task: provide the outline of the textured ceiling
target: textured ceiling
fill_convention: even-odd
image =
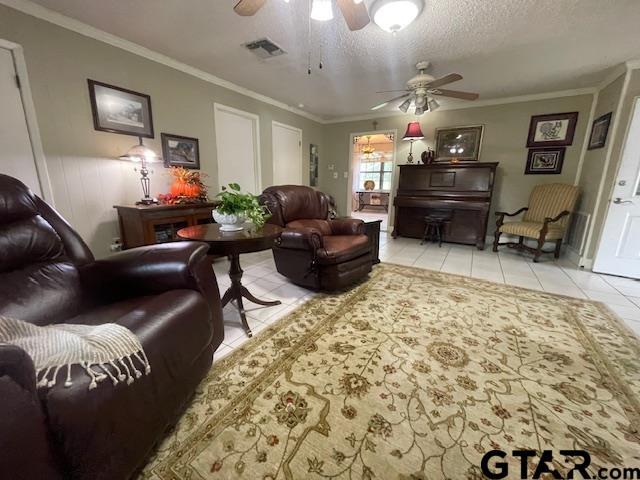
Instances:
[[[602,80],[615,65],[640,56],[640,0],[425,0],[425,9],[415,22],[395,37],[381,30],[372,23],[359,32],[350,32],[339,15],[331,22],[312,24],[312,55],[314,67],[312,75],[307,75],[308,27],[308,0],[270,0],[255,17],[239,17],[231,10],[236,0],[138,0],[122,1],[88,0],[35,0],[41,5],[235,83],[293,106],[304,103],[306,111],[328,119],[368,113],[370,107],[386,99],[378,90],[401,89],[414,72],[414,63],[424,59],[432,62],[431,74],[437,76],[457,71],[465,79],[446,87],[479,92],[481,100],[594,86]],[[267,36],[287,51],[288,55],[264,61],[242,48],[242,43]],[[321,51],[325,68],[317,68]]]

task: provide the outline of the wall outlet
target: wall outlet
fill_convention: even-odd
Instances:
[[[346,179],[348,179],[348,171],[344,171],[346,172],[343,172],[343,177]]]
[[[334,170],[334,164],[329,164],[328,167],[329,170],[332,171]]]
[[[112,239],[112,243],[109,247],[110,251],[113,252],[117,252],[122,250],[122,245],[121,240],[119,237],[115,237]]]
[[[333,178],[336,179],[338,179],[338,172],[334,172],[333,174]]]

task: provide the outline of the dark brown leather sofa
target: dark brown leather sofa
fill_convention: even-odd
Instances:
[[[33,362],[25,352],[14,346],[0,345],[0,478],[37,480],[62,479],[127,479],[141,466],[168,426],[175,422],[196,388],[211,366],[213,353],[223,338],[222,314],[216,280],[207,257],[206,244],[183,242],[128,250],[103,260],[96,260],[78,234],[52,209],[15,179],[0,174],[0,313],[40,325],[59,323],[87,324],[118,323],[130,329],[139,338],[151,365],[151,372],[128,385],[103,381],[93,390],[88,389],[89,378],[79,366],[72,367],[73,385],[66,389],[63,381],[49,389],[36,387]]]
[[[272,215],[268,221],[286,228],[281,237],[280,245],[272,250],[278,272],[287,277],[296,284],[315,289],[332,290],[341,288],[367,275],[372,269],[371,250],[368,238],[364,233],[364,224],[362,220],[349,218],[329,220],[330,196],[306,186],[285,185],[268,187],[260,197],[261,201],[270,211]]]

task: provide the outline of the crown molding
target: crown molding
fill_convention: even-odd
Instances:
[[[597,92],[596,87],[589,87],[587,88],[575,89],[534,94],[510,97],[482,100],[462,104],[448,105],[442,105],[437,111],[459,110],[514,103],[518,103],[573,96],[586,95],[591,95]],[[324,120],[324,124],[331,124],[355,121],[394,117],[399,116],[413,116],[413,115],[400,112],[390,111],[385,113],[373,113],[356,116],[340,117]]]
[[[636,69],[640,69],[640,59],[632,59],[625,62],[625,64],[627,69],[632,70]]]
[[[0,0],[0,4],[82,35],[102,42],[164,65],[192,76],[251,98],[296,114],[319,123],[324,123],[324,120],[320,117],[267,96],[253,91],[189,65],[135,43],[96,28],[80,21],[54,11],[28,0]]]
[[[596,91],[601,91],[622,76],[624,76],[629,68],[628,67],[628,62],[616,65],[613,69],[611,73],[606,76],[596,87]]]

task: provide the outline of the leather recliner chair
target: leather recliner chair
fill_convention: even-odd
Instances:
[[[14,479],[127,479],[144,463],[156,443],[177,419],[212,364],[213,353],[223,340],[222,314],[217,283],[207,256],[207,245],[195,242],[174,243],[128,250],[102,260],[95,260],[85,243],[63,218],[16,179],[0,174],[0,315],[10,316],[39,325],[62,323],[79,324],[117,323],[130,329],[140,341],[151,365],[151,372],[128,385],[103,381],[93,390],[88,389],[90,379],[78,365],[72,367],[73,385],[66,388],[63,381],[50,388],[37,388],[33,362],[18,346],[0,345],[0,477]]]
[[[270,211],[272,215],[268,221],[285,228],[280,240],[280,244],[272,250],[278,272],[287,277],[294,283],[315,289],[332,290],[341,288],[358,280],[367,275],[372,270],[371,248],[368,238],[364,233],[364,224],[362,220],[349,218],[329,220],[330,196],[306,186],[285,185],[269,187],[261,195],[260,200]]]

